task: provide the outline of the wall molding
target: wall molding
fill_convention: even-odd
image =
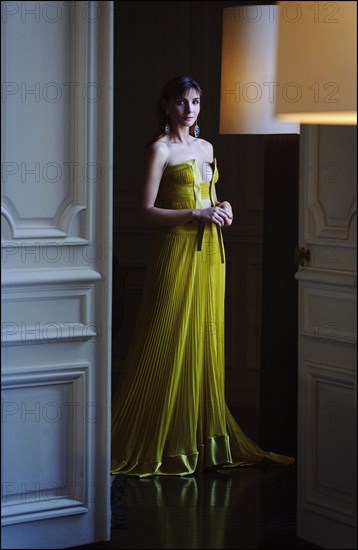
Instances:
[[[92,269],[82,268],[54,269],[41,269],[3,270],[3,276],[2,285],[4,289],[11,287],[18,287],[55,284],[73,284],[85,282],[86,283],[94,283],[102,279],[102,277],[100,273]]]
[[[18,479],[5,482],[2,498],[2,526],[89,512],[87,488],[89,483],[88,472],[88,422],[85,418],[84,411],[89,401],[89,385],[88,376],[90,365],[85,362],[74,364],[71,368],[58,367],[45,369],[40,372],[7,372],[2,375],[3,409],[3,427],[5,431],[8,423],[15,434],[19,431],[13,429],[29,415],[35,424],[43,424],[43,429],[61,430],[62,437],[66,437],[69,456],[66,460],[66,472],[59,470],[57,482],[47,483],[45,475],[42,481],[38,481],[33,485],[20,470],[17,475]],[[63,388],[62,396],[66,399],[64,403],[41,401],[41,388]],[[27,388],[34,388],[37,401],[30,408],[26,408]],[[42,461],[58,459],[60,465],[64,460],[60,452],[56,455],[51,454],[50,448],[47,455],[40,456]],[[34,456],[38,453],[43,453],[43,449],[35,447],[28,452]],[[53,416],[53,408],[59,415],[58,419]],[[43,399],[48,396],[43,392]],[[7,391],[10,395],[7,402]],[[10,461],[16,457],[9,457]]]
[[[333,479],[330,487],[319,465],[322,458],[318,455],[319,451],[324,452],[318,443],[332,424],[333,427],[337,423],[342,412],[339,405],[339,399],[346,401],[350,393],[353,405],[356,388],[355,373],[336,365],[320,362],[305,360],[303,369],[305,393],[305,407],[315,412],[312,422],[306,422],[304,429],[304,444],[310,455],[309,460],[304,458],[307,475],[304,491],[304,508],[320,515],[323,507],[327,516],[351,525],[355,525],[354,500],[354,488],[350,493],[336,489]],[[326,399],[331,399],[331,395],[335,395],[337,400],[324,402],[324,393],[326,389]],[[354,430],[353,425],[350,430]]]
[[[357,289],[357,274],[352,272],[337,270],[327,270],[307,267],[299,269],[294,276],[298,281],[323,285],[349,287],[353,289]]]
[[[71,50],[66,60],[72,61],[67,73],[63,75],[65,82],[54,82],[61,91],[63,102],[65,96],[69,95],[66,114],[68,122],[66,129],[66,146],[62,151],[62,160],[58,162],[51,161],[41,162],[32,163],[30,168],[26,163],[12,158],[13,153],[5,141],[4,146],[4,162],[12,165],[16,176],[11,183],[4,181],[1,211],[10,226],[13,241],[23,238],[67,238],[71,225],[78,214],[87,208],[87,191],[90,166],[93,170],[96,150],[89,148],[89,119],[93,107],[90,100],[84,100],[83,94],[88,81],[88,75],[91,74],[95,56],[89,51],[93,46],[94,34],[91,30],[92,21],[88,18],[84,23],[80,13],[80,5],[75,5],[74,9],[76,13],[72,21],[64,19],[56,23],[62,25],[62,32],[68,35],[67,47]],[[34,215],[31,215],[31,203],[28,217],[22,216],[16,204],[16,187],[30,185],[42,186],[45,190],[51,185],[57,185],[62,184],[61,194],[57,191],[52,197],[52,202],[44,203],[43,216],[35,215],[36,204],[34,204]],[[46,171],[50,165],[60,171],[61,180],[49,180]],[[16,110],[16,106],[4,103],[4,118],[5,136],[11,109]],[[5,57],[3,71],[4,80],[7,81],[7,65],[12,60]],[[35,175],[35,182],[28,183],[26,179],[29,172]],[[67,86],[71,83],[77,85],[72,90]],[[61,103],[58,102],[58,116],[60,116]],[[33,107],[38,108],[40,100]],[[44,101],[42,90],[41,101]],[[91,83],[96,80],[90,78]],[[88,226],[84,232],[88,233]],[[6,33],[6,24],[3,31]],[[80,92],[80,98],[76,97]]]

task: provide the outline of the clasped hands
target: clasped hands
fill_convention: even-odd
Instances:
[[[216,206],[202,209],[200,212],[200,217],[202,221],[210,222],[220,227],[229,226],[232,224],[233,218],[233,214],[231,206],[229,202],[224,201],[220,203],[217,203]]]

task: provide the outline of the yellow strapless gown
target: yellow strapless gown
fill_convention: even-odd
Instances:
[[[229,411],[225,402],[224,319],[225,275],[225,255],[221,232],[214,224],[187,223],[182,225],[160,227],[154,240],[154,245],[147,269],[147,275],[138,320],[122,377],[112,405],[112,473],[140,476],[159,475],[187,475],[215,466],[233,467],[261,463],[293,464],[294,458],[262,450],[243,432]],[[201,199],[210,198],[214,205],[213,188],[219,177],[215,159],[212,165],[211,181],[201,183],[197,162],[193,159],[165,169],[158,193],[158,206],[172,209],[201,208]]]

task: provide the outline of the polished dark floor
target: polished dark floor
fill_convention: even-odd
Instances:
[[[112,518],[111,541],[91,546],[91,548],[147,549],[151,548],[166,549],[257,549],[313,549],[318,547],[296,536],[296,465],[285,467],[279,466],[251,467],[212,471],[185,477],[167,476],[156,476],[141,479],[123,476],[114,476],[112,484]]]

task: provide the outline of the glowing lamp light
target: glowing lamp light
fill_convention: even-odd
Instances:
[[[222,57],[221,73],[220,134],[300,134],[300,125],[296,122],[283,122],[276,119],[274,109],[277,95],[287,91],[281,90],[276,78],[276,52],[277,46],[278,12],[277,6],[271,5],[251,5],[249,6],[229,7],[223,9]]]
[[[295,121],[306,124],[329,124],[352,125],[357,124],[356,96],[357,68],[356,40],[357,26],[357,5],[355,1],[321,2],[277,2],[278,16],[277,67],[276,80],[279,86],[285,93],[277,93],[275,103],[275,115],[279,121],[291,122]]]

